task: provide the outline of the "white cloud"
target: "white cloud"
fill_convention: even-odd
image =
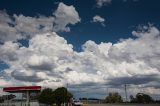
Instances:
[[[105,27],[105,23],[104,25],[105,19],[98,15],[95,15],[92,20],[91,22],[97,22],[101,23],[101,25]]]
[[[28,63],[28,65],[30,68],[42,70],[51,70],[54,66],[52,65],[54,65],[50,59],[49,57],[45,56],[38,56],[37,54],[33,54],[35,55],[30,56],[27,63]]]
[[[59,3],[59,5],[57,9],[53,15],[55,15],[56,19],[55,17],[55,24],[56,24],[54,28],[55,30],[62,31],[70,31],[70,29],[67,25],[71,24],[73,25],[81,21],[81,20],[77,11],[76,11],[74,6],[68,6],[62,3]]]
[[[6,42],[2,45],[0,45],[0,51],[1,49],[0,54],[0,60],[3,60],[4,62],[7,61],[12,61],[17,60],[18,56],[17,57],[16,50],[20,49],[19,48],[19,45],[16,43],[10,42],[12,41],[8,41]]]
[[[59,36],[55,33],[51,33],[41,34],[36,35],[30,40],[28,48],[24,47],[19,47],[17,43],[7,42],[3,45],[0,46],[0,50],[2,55],[1,60],[4,60],[8,65],[9,63],[10,68],[5,70],[5,77],[2,79],[9,78],[14,80],[12,81],[19,82],[22,84],[37,84],[42,85],[47,82],[47,86],[58,86],[63,85],[67,82],[71,84],[87,84],[91,83],[110,84],[114,86],[122,85],[125,83],[139,85],[143,84],[140,81],[144,82],[144,86],[150,86],[146,85],[152,82],[158,83],[160,73],[159,60],[160,60],[159,56],[160,50],[157,45],[160,45],[159,30],[155,27],[148,27],[148,29],[146,32],[140,31],[132,33],[138,37],[135,39],[131,39],[122,40],[116,44],[108,43],[103,43],[97,44],[93,41],[87,41],[83,46],[83,52],[78,52],[74,51],[72,45],[67,43],[65,39]],[[19,56],[13,60],[8,57]],[[120,83],[115,83],[118,79]],[[152,84],[153,88],[156,84]],[[158,90],[152,90],[156,92]],[[1,52],[4,51],[5,53]]]
[[[15,28],[10,25],[13,25],[14,24],[9,15],[4,11],[0,11],[0,42],[3,43],[5,41],[10,41],[12,39],[14,41],[18,39],[16,38],[20,38],[20,36],[17,32]]]
[[[26,38],[32,38],[34,35],[42,33],[52,32],[67,31],[67,32],[71,30],[70,29],[69,25],[74,25],[79,22],[81,21],[79,15],[74,6],[68,6],[61,2],[61,4],[60,2],[56,11],[52,13],[54,15],[49,16],[45,16],[41,15],[33,17],[28,16],[24,16],[23,14],[18,15],[14,14],[13,16],[9,16],[6,12],[7,11],[0,11],[0,42],[4,43],[6,41],[15,41],[19,39]]]
[[[122,40],[114,44],[104,42],[97,44],[93,41],[89,40],[82,46],[83,50],[82,52],[77,52],[73,50],[73,46],[67,43],[67,41],[62,37],[53,32],[43,34],[39,34],[35,35],[30,39],[29,43],[29,47],[19,47],[19,44],[15,42],[7,41],[2,45],[0,45],[0,60],[3,61],[9,65],[9,69],[4,70],[4,72],[0,74],[1,81],[4,86],[7,86],[7,82],[13,83],[13,85],[19,84],[22,85],[38,85],[54,87],[62,86],[67,83],[72,84],[78,84],[86,86],[89,84],[106,84],[110,85],[114,87],[120,86],[126,83],[133,85],[137,85],[141,87],[146,87],[146,92],[149,92],[151,94],[158,94],[158,88],[157,84],[159,83],[160,67],[159,68],[160,60],[159,56],[160,50],[159,46],[160,44],[160,32],[157,28],[153,26],[145,27],[144,26],[145,30],[133,31],[133,35],[137,37],[136,39],[130,39],[132,38]],[[139,92],[138,89],[133,90],[135,95],[135,92]],[[115,88],[120,91],[122,89]]]
[[[121,40],[114,44],[107,42],[103,42],[97,45],[96,42],[90,40],[85,43],[82,47],[83,51],[77,52],[73,50],[73,45],[67,43],[67,41],[63,38],[58,35],[53,31],[69,31],[68,24],[75,24],[80,21],[78,14],[73,6],[68,6],[62,3],[60,3],[57,10],[54,12],[54,16],[46,17],[47,16],[31,17],[22,15],[18,15],[10,16],[5,12],[0,12],[0,41],[4,43],[0,45],[0,60],[4,62],[9,65],[9,68],[0,73],[0,82],[2,86],[13,85],[39,85],[53,87],[63,86],[67,83],[72,84],[77,84],[84,85],[84,87],[92,84],[96,86],[97,84],[106,85],[113,87],[121,86],[126,83],[136,86],[142,87],[146,87],[146,92],[153,94],[159,94],[158,86],[159,82],[160,71],[160,47],[157,45],[160,45],[160,33],[159,29],[153,26],[145,26],[140,30],[131,32],[137,38],[135,39],[130,38]],[[20,43],[12,42],[24,37],[29,37],[29,47],[20,47]],[[93,22],[98,22],[103,23],[106,21],[101,17],[96,16],[93,20]],[[138,91],[136,88],[133,93]],[[122,90],[117,88],[120,92]],[[16,20],[12,20],[13,17]],[[116,80],[119,83],[115,83]]]
[[[104,22],[105,20],[105,19],[97,15],[93,17],[93,22]]]
[[[22,15],[22,14],[18,16],[16,14],[12,17],[15,19],[14,24],[15,22],[15,27],[14,27],[18,33],[22,33],[27,36],[33,36],[38,33],[45,33],[49,31],[53,31],[53,26],[54,28],[53,24],[55,20],[55,18],[53,16],[47,17],[46,16],[32,17]]]
[[[98,6],[99,8],[107,4],[109,4],[113,1],[111,0],[96,0],[97,4],[97,8]]]
[[[33,72],[35,71],[29,70],[25,70],[21,69],[23,70],[16,70],[12,72],[11,71],[11,76],[17,80],[29,82],[36,82],[43,81],[43,77],[37,76],[37,73]]]

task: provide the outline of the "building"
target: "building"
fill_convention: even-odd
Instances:
[[[0,98],[2,103],[0,103],[0,106],[42,106],[44,105],[40,105],[36,99],[37,98],[35,98],[32,96],[30,95],[33,93],[38,94],[41,90],[41,86],[23,86],[19,87],[7,87],[3,88],[4,93],[5,92],[12,93],[12,95],[4,95]],[[13,94],[15,93],[22,93],[26,96],[24,98],[20,99],[14,99],[14,95]]]

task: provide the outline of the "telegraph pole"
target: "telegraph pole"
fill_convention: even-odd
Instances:
[[[125,91],[126,103],[128,101],[127,96],[127,85],[125,83],[124,87],[125,85]]]
[[[66,93],[68,97],[68,84],[67,82],[66,89],[67,92]],[[67,106],[68,106],[68,102],[68,100],[66,104],[67,104]],[[65,99],[67,100],[67,98]]]

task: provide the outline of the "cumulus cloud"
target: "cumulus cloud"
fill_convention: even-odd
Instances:
[[[70,27],[67,25],[74,25],[79,22],[81,21],[79,15],[74,6],[68,6],[61,2],[61,4],[60,2],[57,9],[54,13],[53,11],[53,15],[49,16],[45,16],[41,15],[33,17],[28,16],[24,16],[23,14],[18,15],[14,14],[13,16],[8,15],[6,11],[0,11],[0,42],[3,43],[5,42],[3,41],[15,41],[20,39],[31,38],[35,35],[41,33],[53,32],[66,31],[70,31]]]
[[[31,56],[30,56],[27,63],[28,63],[28,65],[30,68],[44,70],[48,70],[52,69],[52,68],[54,64],[52,64],[52,62],[49,57],[45,56],[39,56],[35,54]]]
[[[6,42],[2,45],[0,45],[0,51],[1,49],[0,56],[1,56],[0,59],[1,60],[5,61],[3,62],[8,61],[13,61],[18,59],[18,57],[16,53],[16,49],[17,51],[19,49],[19,45],[16,43],[10,42],[12,41],[8,41]]]
[[[106,89],[105,87],[112,88],[112,90],[117,90],[122,93],[125,92],[121,89],[115,87],[121,87],[125,84],[129,84],[132,88],[131,93],[139,92],[137,86],[144,89],[144,91],[154,95],[159,93],[159,89],[160,73],[160,47],[157,45],[160,45],[160,30],[153,26],[143,26],[140,30],[132,31],[132,34],[135,38],[122,39],[118,42],[114,44],[107,42],[101,42],[99,45],[95,42],[90,40],[85,42],[82,46],[82,51],[78,52],[73,50],[73,45],[68,43],[64,38],[57,35],[56,31],[69,31],[70,29],[68,25],[73,25],[81,21],[78,13],[73,6],[68,6],[62,3],[60,3],[57,9],[53,14],[53,16],[43,16],[31,17],[22,15],[16,15],[10,16],[4,11],[0,11],[0,43],[1,41],[0,49],[0,61],[5,63],[10,67],[0,72],[0,82],[2,86],[12,85],[16,86],[21,85],[40,85],[50,87],[55,87],[64,86],[66,83],[83,86],[84,90],[88,87],[88,89],[97,89],[96,92],[100,92],[102,95]],[[29,46],[27,47],[20,46],[20,45],[16,40],[25,38],[29,40]],[[93,22],[98,22],[103,23],[106,21],[101,17],[96,16],[93,20]]]
[[[132,34],[138,38],[134,39],[124,39],[114,44],[110,43],[104,42],[97,44],[93,41],[89,40],[81,47],[83,51],[79,52],[74,51],[72,45],[67,43],[67,41],[62,37],[61,37],[54,32],[50,32],[43,34],[38,34],[31,38],[29,42],[29,47],[20,47],[18,43],[14,42],[7,41],[2,45],[0,45],[1,60],[8,64],[9,68],[5,70],[1,74],[1,78],[4,85],[8,84],[4,82],[13,82],[13,84],[17,83],[24,85],[41,85],[58,87],[59,86],[63,86],[67,83],[71,84],[87,86],[88,88],[92,89],[99,84],[102,86],[101,90],[107,89],[102,87],[105,85],[109,88],[114,88],[115,91],[124,92],[121,88],[124,84],[129,84],[134,94],[137,92],[140,92],[137,86],[144,89],[143,91],[148,92],[151,94],[158,94],[159,90],[159,86],[156,85],[160,83],[159,75],[160,77],[160,66],[159,68],[160,60],[159,56],[160,52],[160,48],[156,45],[160,45],[160,32],[156,27],[152,26],[146,27],[145,26],[145,30],[132,31]]]
[[[100,23],[101,23],[101,25],[105,27],[105,23],[104,25],[105,19],[98,15],[95,15],[92,20],[91,22]]]
[[[82,21],[81,20],[79,16],[77,11],[76,10],[74,6],[68,6],[62,3],[59,3],[59,5],[57,9],[53,15],[55,15],[56,19],[55,17],[55,25],[54,29],[56,30],[63,31],[70,31],[70,28],[66,25],[70,24],[74,25],[75,24],[78,22]]]
[[[43,77],[40,77],[36,75],[38,74],[31,70],[16,70],[12,72],[11,71],[11,76],[15,78],[17,80],[25,81],[32,82],[38,82],[43,80]]]
[[[12,39],[14,41],[18,39],[16,38],[20,38],[20,34],[19,36],[16,30],[12,25],[14,25],[13,21],[12,20],[8,14],[7,15],[6,11],[0,11],[0,43],[4,43],[4,41],[10,41]]]
[[[53,24],[55,20],[55,17],[51,16],[49,17],[43,16],[33,17],[25,16],[21,14],[22,15],[18,15],[14,14],[13,17],[15,20],[14,22],[15,24],[14,28],[16,29],[17,33],[23,33],[23,35],[28,37],[29,36],[31,37],[38,33],[45,33],[49,31],[53,31],[53,26],[54,28]]]
[[[100,8],[105,5],[109,4],[113,1],[111,0],[96,0],[97,4],[97,7]]]

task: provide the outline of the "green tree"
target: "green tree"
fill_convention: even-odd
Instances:
[[[48,104],[46,105],[51,105],[55,102],[54,97],[54,93],[52,89],[48,88],[44,89],[43,89],[40,94],[38,98],[38,101],[41,103]]]
[[[65,87],[59,87],[61,88],[57,88],[54,92],[55,103],[59,106],[60,106],[61,103],[66,103],[70,101],[70,99],[74,96],[68,91],[67,90]]]
[[[151,98],[149,95],[142,93],[137,93],[136,96],[136,101],[139,103],[149,103],[153,102],[152,96]]]
[[[137,93],[135,97],[135,99],[131,94],[130,98],[130,102],[133,103],[151,103],[155,101],[152,99],[153,98],[148,95],[143,93]]]
[[[116,92],[112,92],[114,93],[109,93],[109,94],[106,98],[106,102],[109,103],[119,103],[123,102],[121,95],[120,95]]]

